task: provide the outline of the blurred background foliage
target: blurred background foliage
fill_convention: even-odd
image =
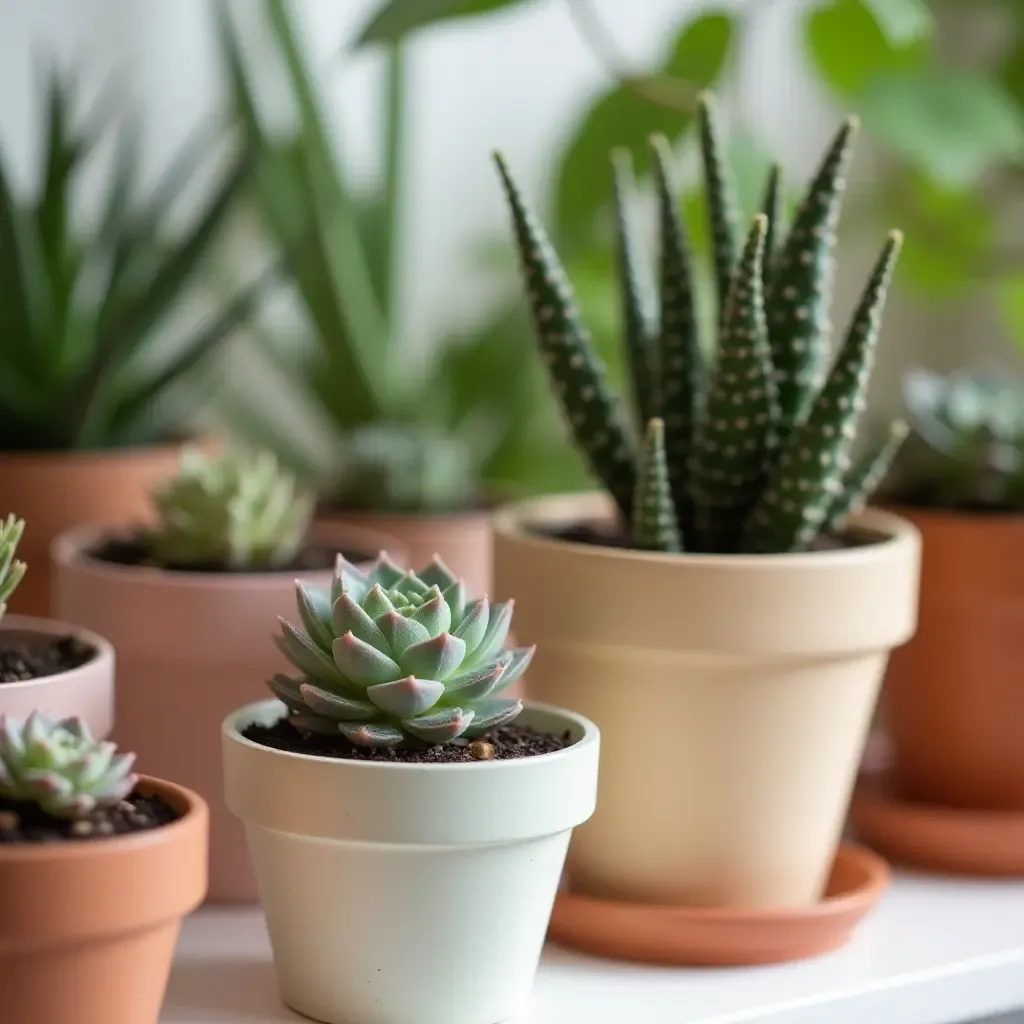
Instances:
[[[402,247],[403,141],[408,128],[402,70],[405,51],[435,24],[467,23],[517,5],[563,3],[573,16],[580,40],[607,71],[607,86],[587,100],[554,157],[548,195],[532,196],[568,269],[591,329],[617,378],[619,314],[613,280],[610,149],[628,147],[641,176],[648,170],[647,137],[661,131],[680,146],[685,166],[697,93],[710,86],[729,100],[751,12],[759,1],[686,10],[657,67],[638,69],[621,52],[592,0],[385,0],[350,45],[382,50],[389,69],[379,128],[383,173],[373,190],[355,191],[347,181],[342,153],[319,111],[318,78],[308,65],[288,23],[285,0],[266,0],[299,115],[289,134],[274,138],[254,199],[277,242],[293,241],[297,223],[313,221],[317,229],[297,284],[315,342],[290,346],[291,359],[265,344],[282,375],[310,396],[332,424],[337,446],[325,448],[318,464],[304,456],[315,448],[233,394],[228,403],[237,423],[301,467],[326,479],[351,430],[382,419],[463,439],[471,469],[484,485],[514,494],[579,487],[585,483],[583,465],[569,449],[533,353],[508,238],[483,239],[466,263],[487,268],[496,293],[490,314],[473,329],[437,336],[424,359],[405,351],[395,326],[395,297],[403,287],[394,254]],[[848,201],[846,217],[902,226],[908,234],[898,284],[921,301],[942,303],[983,292],[996,301],[1009,334],[1024,345],[1024,247],[1012,239],[1024,190],[1024,2],[1013,0],[824,0],[801,6],[798,23],[808,67],[840,111],[858,111],[876,167]],[[730,154],[749,216],[772,154],[750,124],[735,125]],[[241,119],[258,133],[241,56],[227,28],[222,32]],[[696,251],[706,259],[707,234],[693,190],[680,196]],[[690,172],[685,179],[696,189],[700,176]]]

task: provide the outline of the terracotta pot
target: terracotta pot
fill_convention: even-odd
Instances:
[[[895,785],[902,796],[910,800],[966,809],[1024,811],[1024,516],[975,515],[916,509],[899,509],[921,532],[924,542],[919,630],[913,641],[892,657],[883,692],[884,720],[893,744]]]
[[[50,544],[57,535],[80,524],[123,524],[146,520],[149,516],[149,494],[156,484],[177,470],[181,449],[179,443],[148,448],[102,451],[0,454],[0,491],[4,496],[4,514],[13,513],[27,521],[18,554],[30,568],[9,603],[12,612],[44,617],[57,614],[51,600]]]
[[[36,710],[57,719],[75,716],[83,719],[95,737],[104,738],[110,734],[113,725],[115,656],[112,645],[101,636],[66,623],[15,615],[5,615],[0,622],[0,638],[14,637],[19,640],[27,640],[39,635],[62,637],[72,635],[95,649],[96,653],[91,660],[75,669],[27,681],[0,684],[0,715],[7,714],[23,720]]]
[[[223,803],[218,724],[233,707],[267,695],[265,679],[291,668],[272,642],[280,615],[297,622],[294,571],[238,574],[178,572],[105,563],[88,556],[105,531],[86,526],[59,537],[54,546],[56,604],[63,614],[109,637],[118,653],[114,740],[123,748],[137,753],[141,763],[163,776],[177,779],[204,795],[211,808],[210,874],[209,899],[217,901],[253,901],[257,896],[242,829]],[[389,538],[354,530],[334,536],[349,550],[370,553],[397,546]],[[316,588],[329,588],[333,572],[325,570],[300,576]]]
[[[588,895],[644,903],[751,908],[805,906],[821,899],[832,867],[889,650],[907,640],[915,626],[919,561],[919,535],[908,522],[880,512],[865,513],[858,528],[876,542],[834,551],[765,556],[667,555],[556,540],[533,529],[611,517],[611,505],[602,494],[542,499],[507,508],[495,518],[495,596],[515,599],[518,641],[539,644],[526,684],[530,697],[571,708],[594,720],[602,732],[601,796],[596,815],[576,832],[568,858],[570,888]]]
[[[203,800],[189,790],[158,779],[143,776],[138,786],[143,792],[156,793],[185,813],[178,821],[150,831],[106,839],[46,844],[3,845],[0,851],[0,985],[3,1020],[12,1024],[157,1024],[182,919],[201,903],[206,887],[207,809]]]
[[[370,512],[343,512],[325,508],[318,511],[317,523],[319,528],[328,531],[335,526],[371,529],[398,539],[406,554],[408,568],[419,569],[427,565],[435,553],[439,554],[453,571],[464,579],[470,593],[476,595],[490,595],[492,586],[492,532],[490,511],[477,511],[446,515],[393,514]]]

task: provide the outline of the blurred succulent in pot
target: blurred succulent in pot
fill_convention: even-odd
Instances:
[[[145,534],[146,542],[157,561],[164,566],[216,566],[231,569],[285,566],[293,561],[304,541],[314,509],[314,497],[300,488],[295,475],[281,468],[275,456],[266,451],[234,452],[214,457],[190,448],[182,454],[180,472],[157,489],[152,498],[159,517],[156,526]]]
[[[15,557],[25,526],[24,520],[19,519],[12,515],[8,515],[7,519],[0,527],[0,619],[6,611],[7,603],[24,576],[26,569],[26,565]]]
[[[851,453],[868,386],[884,301],[902,240],[898,232],[891,233],[864,289],[845,338],[829,364],[829,310],[835,233],[857,122],[847,119],[831,143],[786,234],[780,219],[780,171],[771,170],[761,206],[742,245],[737,233],[738,203],[711,96],[700,100],[700,136],[717,292],[717,347],[708,366],[699,343],[693,266],[686,229],[675,198],[670,149],[665,138],[652,138],[659,221],[660,308],[657,319],[629,221],[634,177],[627,154],[613,155],[625,345],[637,422],[628,423],[606,381],[606,370],[577,311],[570,284],[540,222],[527,205],[500,154],[496,158],[510,209],[538,344],[575,441],[610,494],[636,546],[666,551],[783,553],[808,549],[823,535],[840,533],[849,515],[863,504],[891,461],[906,431],[900,423],[876,441],[863,462],[852,464]]]
[[[480,462],[477,451],[461,435],[431,430],[420,425],[408,426],[391,423],[375,423],[352,430],[342,445],[339,475],[328,493],[329,501],[347,509],[386,510],[394,512],[441,512],[470,508],[477,499],[480,486]]]
[[[35,803],[46,813],[57,818],[72,818],[84,816],[99,808],[115,805],[131,793],[138,779],[132,771],[135,754],[118,753],[115,743],[95,740],[84,722],[76,717],[55,722],[40,712],[34,712],[23,722],[9,716],[0,716],[0,796],[15,801]]]
[[[924,370],[916,370],[904,376],[903,395],[914,437],[898,467],[903,478],[897,498],[920,505],[967,510],[1024,511],[1024,388],[993,373],[962,371],[946,376]]]
[[[519,699],[500,698],[500,694],[523,674],[532,659],[534,647],[505,650],[514,602],[491,605],[486,597],[468,599],[463,583],[437,557],[421,572],[402,571],[383,552],[368,572],[361,571],[339,556],[330,595],[297,583],[298,607],[302,628],[281,619],[282,633],[274,642],[301,674],[295,678],[277,674],[268,685],[289,710],[292,723],[301,730],[335,735],[339,733],[358,746],[383,747],[414,743],[440,744],[462,737],[474,737],[514,719],[523,707]]]

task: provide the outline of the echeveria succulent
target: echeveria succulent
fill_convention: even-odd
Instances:
[[[699,105],[700,136],[717,296],[717,347],[710,364],[699,345],[695,279],[687,233],[674,192],[670,147],[664,137],[651,140],[658,208],[660,302],[653,303],[645,290],[628,210],[634,185],[628,152],[613,155],[625,348],[636,418],[630,422],[608,384],[606,371],[577,309],[567,276],[537,217],[527,205],[501,156],[496,157],[509,207],[539,347],[576,444],[611,497],[636,547],[664,551],[783,553],[808,549],[822,533],[837,533],[879,480],[906,430],[898,426],[874,448],[875,462],[851,465],[850,456],[864,403],[886,294],[901,243],[898,232],[890,234],[863,293],[846,336],[833,355],[829,350],[829,309],[835,232],[857,121],[847,120],[834,138],[785,236],[780,221],[781,174],[773,168],[744,243],[737,232],[738,201],[710,96],[703,95]],[[647,312],[659,307],[657,323]]]
[[[248,567],[274,568],[291,563],[305,539],[314,508],[313,496],[302,491],[295,476],[281,467],[274,455],[266,451],[233,453],[212,457],[194,448],[183,452],[179,473],[158,488],[153,497],[159,519],[147,537],[153,556],[162,564],[171,566],[212,565],[233,569]]]
[[[67,819],[84,816],[99,808],[114,805],[132,793],[138,777],[132,772],[135,754],[118,753],[115,743],[95,740],[84,722],[77,718],[55,721],[35,711],[23,722],[9,716],[0,716],[0,795],[11,800],[35,803],[45,812],[54,817]]]
[[[24,521],[8,514],[7,520],[0,527],[0,618],[6,611],[7,603],[24,576],[26,569],[25,563],[14,558],[25,527]]]
[[[288,707],[293,724],[300,730],[343,735],[356,746],[383,747],[414,742],[441,744],[462,736],[473,737],[512,720],[521,712],[521,701],[499,695],[526,670],[535,648],[505,649],[514,602],[491,604],[486,597],[468,598],[463,584],[437,556],[422,572],[403,571],[383,553],[366,573],[339,556],[330,594],[296,584],[301,628],[281,618],[282,633],[274,641],[299,672],[297,677],[278,675],[268,682],[272,691]]]

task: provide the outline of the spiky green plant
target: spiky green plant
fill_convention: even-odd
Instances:
[[[235,452],[212,457],[197,449],[187,449],[182,455],[179,473],[159,486],[152,497],[159,521],[144,533],[147,545],[158,563],[168,566],[217,566],[229,569],[275,567],[291,564],[304,542],[314,509],[314,496],[301,488],[293,474],[281,468],[275,456],[267,451]]]
[[[84,816],[100,808],[115,805],[131,793],[138,779],[132,771],[135,754],[118,752],[114,742],[94,740],[85,722],[75,717],[56,722],[40,712],[34,712],[23,722],[10,716],[0,716],[0,795],[10,800],[34,803],[52,817],[68,819]]]
[[[534,647],[505,650],[514,602],[491,605],[486,597],[468,599],[463,583],[437,557],[421,572],[403,571],[383,553],[366,573],[339,556],[330,595],[297,583],[298,607],[302,629],[281,618],[282,633],[274,641],[300,674],[297,678],[277,674],[267,685],[288,708],[294,725],[304,731],[341,735],[357,746],[382,747],[414,743],[444,744],[461,736],[473,737],[514,719],[523,707],[520,700],[498,696],[524,673],[532,658]]]
[[[700,99],[699,124],[717,291],[717,346],[708,366],[698,336],[693,267],[686,230],[676,202],[669,145],[662,137],[652,139],[659,218],[660,321],[651,324],[627,208],[634,185],[628,157],[616,154],[613,160],[627,360],[638,423],[629,423],[607,382],[605,369],[576,308],[571,286],[540,222],[524,200],[500,154],[495,157],[509,206],[539,347],[576,444],[610,494],[636,546],[664,551],[783,553],[808,549],[821,534],[839,532],[851,511],[863,504],[902,435],[900,426],[872,451],[872,462],[851,467],[850,455],[868,386],[883,305],[901,243],[899,232],[890,234],[863,293],[846,336],[829,365],[829,310],[835,233],[857,122],[847,119],[832,142],[783,241],[779,219],[780,173],[773,168],[764,195],[764,211],[756,215],[742,246],[735,230],[738,206],[711,96]]]
[[[139,189],[139,122],[129,117],[118,120],[107,102],[87,117],[76,117],[77,86],[54,68],[36,118],[44,133],[41,175],[27,196],[16,195],[5,153],[0,167],[0,450],[55,450],[116,447],[160,441],[182,433],[197,399],[198,367],[210,371],[208,359],[266,289],[266,277],[217,310],[204,322],[173,339],[168,333],[193,288],[248,176],[250,157],[246,150],[235,156],[194,219],[182,231],[179,199],[219,144],[220,132],[202,131],[184,147],[148,197]],[[116,141],[113,167],[97,221],[91,224],[83,217],[79,195],[94,155],[109,141]]]
[[[992,373],[961,371],[945,376],[924,370],[914,370],[903,378],[903,396],[916,442],[906,448],[899,499],[923,505],[966,510],[1024,511],[1024,389],[1017,383]]]
[[[6,612],[7,604],[25,574],[26,567],[23,562],[14,558],[25,528],[25,522],[10,513],[6,520],[0,527],[0,619]]]

